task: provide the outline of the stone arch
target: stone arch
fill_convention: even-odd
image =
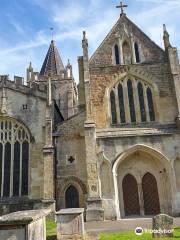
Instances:
[[[119,195],[119,191],[122,191],[122,189],[120,190],[118,186],[122,180],[122,176],[121,175],[119,179],[118,171],[120,164],[127,164],[125,163],[128,162],[123,160],[127,159],[131,159],[131,156],[136,153],[141,155],[145,154],[152,160],[150,160],[152,164],[155,164],[154,167],[158,166],[158,169],[155,174],[157,180],[160,187],[161,181],[163,181],[164,188],[161,192],[161,207],[162,211],[166,211],[171,215],[175,208],[175,188],[173,174],[173,170],[169,160],[160,152],[157,150],[151,147],[142,144],[138,144],[133,146],[126,150],[117,157],[113,163],[113,175],[115,191],[115,199],[117,218],[124,216],[124,214],[122,211],[122,199]],[[121,169],[123,165],[121,165]],[[146,164],[146,162],[143,163]]]
[[[77,177],[73,176],[71,176],[61,179],[58,185],[57,192],[57,207],[58,209],[63,208],[65,208],[65,195],[66,191],[70,186],[74,186],[78,191],[79,195],[79,206],[81,207],[85,207],[85,201],[87,193],[87,188],[83,181]]]

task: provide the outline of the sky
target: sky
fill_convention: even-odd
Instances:
[[[78,83],[78,72],[77,57],[82,55],[81,43],[83,30],[86,30],[89,43],[89,54],[92,55],[116,22],[121,11],[115,7],[120,4],[118,0],[5,0],[0,0],[1,4],[0,13],[1,18],[0,25],[0,75],[9,74],[11,79],[16,75],[26,77],[26,70],[31,60],[34,71],[40,71],[43,62],[49,46],[52,36],[50,29],[52,26],[54,29],[54,38],[65,66],[69,58],[73,68],[74,77]],[[137,25],[154,41],[163,49],[163,33],[162,28],[164,22],[170,34],[170,39],[173,46],[180,48],[180,33],[179,29],[180,17],[180,0],[127,0],[123,2],[129,5],[126,11],[127,16]]]

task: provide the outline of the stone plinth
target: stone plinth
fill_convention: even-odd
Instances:
[[[87,203],[86,216],[86,220],[87,222],[94,221],[104,221],[104,209],[102,208],[102,204],[101,199],[97,198],[88,198]]]
[[[156,238],[162,238],[173,237],[173,217],[171,217],[165,214],[160,214],[154,217],[153,218],[153,237]]]
[[[41,210],[29,210],[31,211],[26,211],[14,212],[0,217],[0,239],[3,240],[45,240],[46,238],[45,217],[48,213],[48,212]]]
[[[83,217],[84,209],[82,208],[71,208],[69,209],[63,209],[56,213],[57,227],[57,236],[58,240],[70,239],[76,236],[78,236],[80,237],[84,235],[84,215]]]

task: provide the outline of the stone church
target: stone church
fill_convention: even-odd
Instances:
[[[35,209],[44,207],[54,209],[82,207],[86,209],[86,221],[113,219],[150,216],[160,213],[165,213],[175,216],[180,215],[180,70],[177,49],[171,46],[168,32],[164,24],[164,49],[162,49],[140,30],[122,11],[120,17],[101,44],[90,58],[88,52],[88,40],[85,32],[83,32],[82,46],[83,56],[78,57],[79,75],[79,83],[76,87],[70,62],[64,67],[63,63],[54,41],[51,43],[40,72],[34,72],[31,63],[27,70],[27,85],[24,85],[22,78],[16,76],[13,82],[6,76],[1,76],[0,89],[0,171],[0,214],[21,209]]]

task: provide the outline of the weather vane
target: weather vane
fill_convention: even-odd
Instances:
[[[125,4],[122,3],[124,2],[120,2],[120,5],[116,6],[116,8],[120,8],[121,10],[121,14],[119,15],[123,15],[124,13],[124,8],[127,8],[129,6]]]

